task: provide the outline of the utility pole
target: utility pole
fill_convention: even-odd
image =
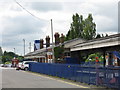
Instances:
[[[53,29],[52,18],[51,20],[51,30],[52,42],[52,57],[53,61],[51,62],[55,63],[54,56],[54,47],[53,43],[54,45],[53,40]]]
[[[23,39],[24,46],[23,44],[24,50],[24,57],[25,55],[25,39]]]

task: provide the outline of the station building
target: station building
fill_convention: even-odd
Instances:
[[[52,46],[52,44],[50,44],[50,39],[48,35],[46,38],[46,44],[42,43],[45,41],[41,40],[40,41],[40,49],[36,50],[33,52],[31,52],[25,55],[25,58],[28,58],[35,59],[40,62],[47,63],[53,63],[53,48],[63,45],[65,50],[64,51],[64,58],[66,57],[75,58],[79,61],[77,62],[82,62],[82,60],[83,56],[87,56],[92,53],[99,52],[101,52],[103,54],[104,62],[104,66],[106,65],[120,65],[119,62],[120,64],[119,59],[120,59],[119,55],[118,55],[120,51],[120,33],[112,35],[105,37],[100,38],[91,40],[85,40],[80,38],[72,39],[74,40],[65,41],[64,43],[64,40],[60,40],[59,35],[58,33],[55,33],[55,42]],[[113,58],[115,58],[114,62],[116,63],[113,64]],[[44,49],[43,45],[47,45],[46,46]],[[111,54],[114,53],[116,53],[117,54],[116,55]],[[119,52],[117,53],[116,52]],[[109,57],[106,57],[107,56]]]

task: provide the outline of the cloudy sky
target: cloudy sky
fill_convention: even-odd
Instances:
[[[92,13],[95,24],[96,22],[97,28],[96,26],[97,32],[98,33],[103,33],[114,34],[118,32],[118,0],[70,0],[72,1],[68,0],[0,0],[0,39],[1,37],[0,45],[2,46],[3,50],[12,51],[14,51],[14,47],[15,48],[15,52],[20,55],[23,55],[23,39],[25,39],[26,47],[26,53],[30,52],[29,51],[29,44],[31,41],[32,45],[32,52],[33,50],[33,46],[34,40],[45,39],[46,35],[49,35],[51,38],[50,19],[53,19],[53,25],[54,33],[57,32],[66,34],[70,27],[70,24],[72,20],[72,15],[76,13],[83,15],[84,18],[86,18],[89,13]],[[15,2],[19,2],[20,5],[19,5]],[[26,12],[29,11],[30,13]],[[19,6],[22,5],[22,7]],[[26,9],[27,11],[24,10]]]

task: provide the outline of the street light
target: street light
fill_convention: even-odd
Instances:
[[[25,55],[25,39],[23,39],[24,46],[23,44],[24,48],[24,57]]]

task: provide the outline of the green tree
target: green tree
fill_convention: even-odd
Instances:
[[[92,14],[89,14],[87,19],[84,20],[83,24],[83,28],[82,37],[85,39],[90,40],[94,38],[95,38],[96,32],[96,25],[93,21]]]
[[[81,36],[83,29],[83,23],[82,25],[83,21],[83,16],[81,15],[79,16],[76,12],[76,14],[72,16],[72,22],[70,28],[70,29],[67,34],[66,36],[66,40],[71,40],[72,39],[81,37]]]
[[[21,61],[25,58],[23,56],[19,56],[17,57],[19,61]]]
[[[71,27],[72,27],[71,30],[72,30],[76,33],[74,33],[75,37],[73,38],[77,38],[81,36],[82,28],[81,29],[82,21],[82,15],[79,16],[76,12],[76,15],[73,15],[72,20],[73,18],[73,21]]]
[[[4,51],[3,55],[2,56],[2,61],[3,63],[7,62],[11,62],[14,57],[18,58],[19,60],[23,59],[23,57],[16,54],[12,52],[10,52]]]
[[[0,46],[0,63],[2,63],[2,54],[3,56],[2,48]]]
[[[87,18],[84,20],[83,21],[83,16],[82,15],[78,15],[76,12],[76,14],[72,16],[72,22],[70,28],[70,29],[66,35],[66,40],[65,38],[66,41],[69,40],[77,38],[81,38],[89,40],[95,38],[96,34],[96,25],[93,21],[92,14],[89,14]]]
[[[66,33],[65,41],[70,40],[70,29],[67,34]]]
[[[73,28],[70,32],[70,39],[74,39],[76,36],[75,37],[76,34]]]
[[[55,59],[57,60],[58,58],[63,59],[64,53],[64,47],[62,46],[58,46],[60,47],[55,47],[54,50]]]

